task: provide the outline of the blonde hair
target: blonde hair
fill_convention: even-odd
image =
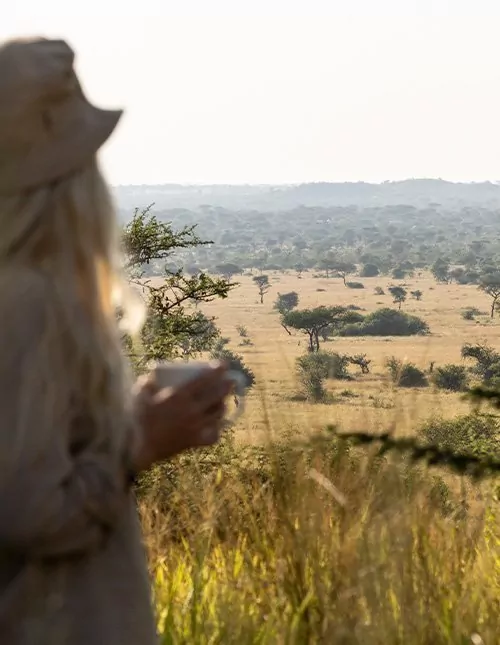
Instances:
[[[141,320],[139,298],[133,296],[122,275],[118,229],[111,195],[94,159],[85,169],[59,182],[22,195],[0,199],[0,270],[15,267],[27,268],[48,277],[50,298],[47,306],[50,312],[48,334],[51,350],[46,350],[43,360],[53,364],[40,366],[37,378],[52,382],[43,384],[52,403],[60,395],[67,398],[68,413],[74,413],[74,407],[90,419],[94,433],[93,442],[113,446],[116,451],[124,447],[126,434],[130,427],[130,376],[123,356],[116,314],[117,305],[125,313],[125,320],[135,318],[137,328]]]

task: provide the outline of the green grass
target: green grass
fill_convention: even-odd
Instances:
[[[327,435],[299,444],[293,436],[265,446],[244,449],[234,445],[230,436],[217,450],[198,457],[189,455],[158,469],[142,481],[140,501],[154,580],[154,597],[163,644],[319,643],[359,645],[435,645],[471,643],[473,634],[479,634],[486,645],[500,642],[500,509],[494,483],[473,483],[408,463],[404,457],[389,456],[381,458],[369,448],[363,451]]]

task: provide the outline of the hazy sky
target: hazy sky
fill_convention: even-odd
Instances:
[[[363,180],[376,181],[414,177],[440,177],[453,180],[500,179],[500,2],[496,0],[131,0],[87,0],[76,5],[64,0],[18,0],[2,7],[0,38],[32,33],[67,38],[77,51],[78,67],[89,97],[104,107],[124,106],[127,112],[115,135],[102,152],[102,162],[112,183],[164,183],[169,182],[236,183]]]

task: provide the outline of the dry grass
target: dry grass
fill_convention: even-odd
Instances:
[[[294,359],[306,350],[303,338],[286,334],[271,306],[278,292],[298,291],[301,306],[355,304],[369,311],[391,304],[390,296],[375,296],[374,286],[387,287],[388,279],[363,279],[365,290],[346,290],[341,281],[272,274],[272,287],[263,306],[257,302],[257,290],[248,277],[228,300],[207,305],[206,312],[216,316],[223,331],[257,375],[257,385],[248,397],[247,411],[236,427],[237,442],[220,446],[208,466],[189,456],[151,483],[141,506],[154,579],[160,629],[164,644],[261,644],[434,645],[500,642],[500,508],[491,485],[472,486],[459,479],[449,488],[443,479],[394,459],[382,462],[352,450],[346,451],[331,438],[294,450],[292,438],[306,437],[332,423],[346,430],[386,430],[391,427],[401,434],[413,433],[422,421],[438,414],[448,418],[470,409],[459,395],[427,390],[393,390],[383,364],[391,354],[424,367],[459,361],[463,342],[485,341],[499,347],[500,325],[482,316],[479,323],[462,320],[459,310],[470,305],[487,312],[489,300],[474,287],[436,285],[429,277],[407,280],[410,286],[425,293],[422,302],[408,301],[403,310],[424,317],[432,331],[431,337],[339,339],[325,346],[345,353],[367,353],[372,360],[372,373],[350,382],[331,382],[332,392],[350,389],[357,397],[336,397],[336,404],[318,405],[295,401]],[[246,325],[254,346],[240,348],[236,325]],[[241,445],[254,444],[256,453],[246,458]]]
[[[300,299],[299,308],[323,305],[356,305],[364,309],[363,315],[383,306],[393,306],[390,295],[376,296],[373,289],[379,285],[385,289],[392,281],[387,278],[363,279],[365,290],[348,290],[339,279],[314,278],[309,272],[299,279],[294,275],[270,274],[271,288],[262,306],[258,301],[257,290],[250,277],[241,277],[239,287],[224,301],[215,301],[204,309],[217,318],[223,333],[244,357],[246,362],[256,373],[258,384],[249,397],[247,412],[237,427],[246,439],[253,441],[261,436],[269,421],[272,428],[300,428],[304,431],[321,429],[326,422],[337,424],[345,430],[372,429],[376,431],[393,427],[400,433],[412,432],[416,424],[434,415],[449,417],[468,410],[460,395],[437,392],[430,388],[423,390],[393,390],[384,365],[386,358],[392,355],[411,361],[426,370],[432,360],[438,365],[460,362],[460,349],[464,342],[487,341],[495,346],[500,346],[500,322],[492,323],[487,315],[479,317],[479,323],[463,320],[460,314],[465,307],[473,306],[487,313],[490,300],[474,286],[439,285],[430,277],[408,279],[408,291],[419,289],[424,293],[422,301],[408,300],[403,306],[404,311],[420,316],[429,323],[432,334],[427,337],[385,338],[342,338],[325,344],[324,348],[347,353],[365,353],[372,359],[371,374],[364,376],[357,374],[354,383],[330,382],[331,391],[350,390],[357,395],[333,406],[319,405],[290,401],[297,390],[294,374],[294,359],[306,350],[305,337],[298,333],[290,338],[279,324],[279,317],[272,307],[278,292],[298,291]],[[246,326],[254,345],[250,347],[237,347],[239,340],[236,328],[239,324]],[[268,400],[265,411],[262,398]]]

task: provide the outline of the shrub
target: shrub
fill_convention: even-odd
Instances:
[[[426,322],[416,316],[388,308],[381,308],[365,317],[362,322],[344,325],[339,331],[339,335],[344,336],[399,336],[424,335],[429,333],[429,328]]]
[[[466,368],[462,365],[448,364],[441,367],[439,366],[433,374],[432,380],[435,386],[441,389],[458,392],[459,391],[464,391],[468,388],[469,379]]]
[[[475,360],[477,364],[472,368],[472,372],[478,376],[484,384],[492,386],[500,385],[500,354],[491,347],[486,344],[473,344],[465,343],[462,347],[461,353],[463,358]]]
[[[391,378],[394,384],[399,387],[424,387],[428,386],[427,378],[424,372],[413,364],[404,362],[394,357],[390,357],[386,362]]]
[[[349,362],[348,357],[333,352],[318,351],[320,352],[309,353],[299,357],[296,362],[297,375],[303,389],[305,396],[309,399],[317,402],[324,401],[327,397],[327,393],[324,386],[324,381],[327,379],[349,380],[351,378],[347,370],[347,366]]]
[[[363,289],[365,288],[363,283],[353,281],[355,282],[346,282],[346,287],[352,289]]]
[[[383,288],[379,286],[377,286],[376,288],[375,286],[374,293],[376,295],[385,295],[385,292]]]
[[[367,263],[365,264],[364,264],[360,272],[360,276],[363,277],[367,278],[374,277],[378,276],[380,272],[378,266],[372,263]]]
[[[500,422],[497,417],[490,415],[469,414],[448,420],[438,418],[426,422],[418,433],[418,437],[426,442],[443,449],[458,453],[466,454],[495,456],[500,454]]]
[[[484,315],[480,310],[475,307],[467,307],[462,311],[461,315],[464,320],[474,320],[476,316],[483,315]]]
[[[250,387],[255,384],[255,376],[251,369],[247,366],[245,364],[242,356],[235,353],[226,346],[230,341],[226,338],[220,338],[216,343],[210,354],[211,359],[224,361],[228,363],[229,369],[241,372],[244,376],[246,380],[246,386]]]

